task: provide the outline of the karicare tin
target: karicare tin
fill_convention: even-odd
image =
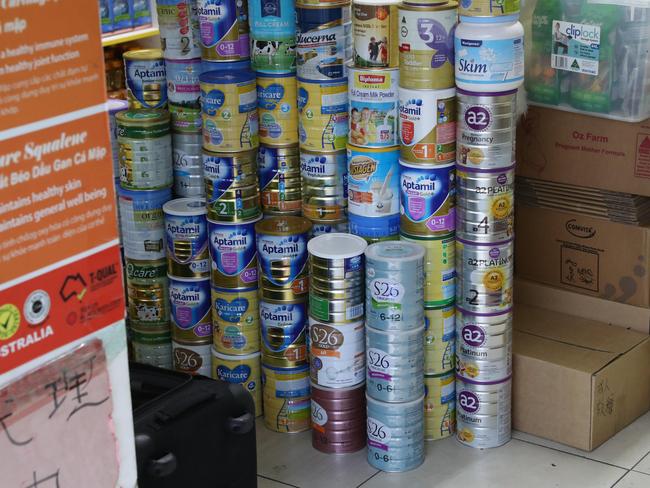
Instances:
[[[200,58],[201,54],[200,39],[200,29],[196,2],[192,0],[156,0],[161,44],[163,53],[166,59],[191,59]]]
[[[197,107],[189,107],[173,104],[169,104],[168,108],[171,116],[171,128],[175,133],[192,134],[202,134],[202,122],[201,109]]]
[[[119,153],[120,184],[122,188],[133,190],[150,190],[170,187],[173,183],[172,142],[169,125],[171,120],[168,112],[163,110],[130,110],[117,113],[115,117],[117,126],[117,137]]]
[[[172,323],[172,335],[175,341],[198,343],[212,342],[211,288],[209,279],[186,278],[182,279],[169,276],[169,297],[171,311],[170,315]]]
[[[312,382],[318,385],[331,388],[338,388],[355,386],[363,382],[365,378],[365,334],[363,321],[351,323],[323,323],[309,316],[309,350]]]
[[[298,144],[298,136],[297,87],[297,81],[294,73],[275,73],[271,74],[257,73],[257,91],[259,126],[259,138],[261,143],[278,145],[293,144]]]
[[[251,70],[240,70],[228,72],[215,71],[203,73],[200,77],[204,148],[209,151],[222,152],[237,152],[259,147],[256,77]]]
[[[200,29],[201,57],[206,60],[215,61],[236,61],[245,59],[250,57],[249,40],[248,2],[239,0],[197,0],[197,7]]]
[[[190,198],[183,198],[167,202],[163,207],[166,235],[166,248],[169,274],[178,277],[201,278],[210,278],[210,261],[208,249],[208,239],[205,200]]]
[[[215,350],[220,353],[231,355],[248,355],[260,350],[260,331],[258,305],[258,295],[256,289],[235,291],[212,287],[212,296],[213,340]]]
[[[250,30],[253,37],[263,39],[273,39],[294,37],[296,30],[295,4],[290,0],[250,0],[248,5]]]
[[[376,400],[367,395],[367,422],[368,450],[367,459],[370,465],[383,471],[392,472],[403,472],[416,468],[424,462],[424,396],[409,402],[401,403],[388,403]]]
[[[258,152],[258,171],[262,205],[265,213],[274,212],[286,213],[293,212],[300,212],[302,205],[302,195],[299,152],[297,144],[284,147],[276,147],[261,145]]]
[[[456,252],[456,267],[458,271],[456,291],[456,304],[462,309],[473,313],[484,314],[496,314],[509,311],[513,303],[513,280],[514,248],[512,240],[496,243],[479,244],[457,239]]]
[[[313,226],[310,234],[310,238],[316,237],[320,235],[334,233],[348,233],[349,229],[349,225],[347,221],[336,221],[332,222],[322,221],[312,221]]]
[[[425,375],[424,381],[425,385],[424,415],[425,431],[425,440],[436,440],[448,437],[456,432],[456,404],[455,381],[454,370],[438,375]]]
[[[308,363],[306,336],[308,319],[307,312],[307,301],[293,303],[281,302],[273,302],[262,299],[259,305],[263,357],[266,364],[278,367],[294,367]]]
[[[152,330],[143,330],[133,327],[129,327],[128,333],[133,355],[133,360],[137,362],[171,370],[173,366],[172,353],[172,344],[170,331],[168,326]]]
[[[424,369],[424,326],[416,329],[405,331],[381,331],[370,327],[366,327],[367,392],[370,397],[383,402],[407,402],[415,399],[424,394],[424,385],[423,381]]]
[[[486,383],[479,383],[465,379],[457,378],[456,384],[457,406],[457,437],[460,442],[471,447],[480,448],[489,448],[501,446],[511,439],[511,379],[507,378],[500,382]]]
[[[350,144],[360,147],[387,147],[399,145],[398,130],[398,113],[399,101],[398,92],[399,72],[398,68],[388,69],[370,69],[358,68],[350,66],[348,76],[349,110],[350,110],[349,121],[350,126],[349,139]]]
[[[397,8],[398,0],[354,0],[352,7],[353,60],[355,66],[362,67],[394,68],[399,66],[398,44],[397,40],[398,12]]]
[[[478,17],[497,17],[515,15],[519,13],[520,9],[520,0],[500,0],[496,1],[486,0],[462,0],[459,4],[459,14],[463,16]]]
[[[235,224],[208,221],[209,245],[211,259],[212,279],[212,285],[217,288],[236,289],[249,289],[257,287],[258,277],[258,260],[256,244],[255,224],[258,219],[243,223]]]
[[[480,169],[489,169],[506,168],[512,166],[515,160],[517,105],[516,99],[517,90],[513,90],[499,93],[476,93],[457,89],[458,120],[457,135],[457,164],[471,168]]]
[[[167,326],[169,331],[169,309],[168,280],[166,272],[166,264],[164,260],[152,261],[143,261],[127,258],[125,260],[127,302],[127,316],[131,325],[145,331]]]
[[[454,32],[457,19],[458,2],[454,1],[441,4],[400,4],[399,9],[399,46],[400,86],[410,89],[435,90],[454,88]]]
[[[296,9],[297,34],[296,39],[296,60],[298,77],[305,80],[320,81],[342,79],[347,76],[347,68],[346,64],[351,55],[350,43],[351,29],[350,9],[348,4],[337,4],[313,5],[297,4]]]
[[[455,167],[453,163],[445,165],[428,165],[416,164],[400,161],[400,230],[407,234],[421,237],[446,235],[455,230]]]
[[[456,406],[455,401],[442,406],[440,414],[438,413],[427,415],[425,410],[424,422],[425,428],[425,441],[434,441],[449,437],[455,433],[456,433]]]
[[[138,191],[126,190],[121,187],[117,189],[122,241],[125,256],[134,260],[153,261],[165,258],[165,231],[163,205],[171,199],[171,189],[147,191]]]
[[[327,388],[312,384],[311,389],[311,410],[312,444],[315,449],[328,453],[349,453],[358,451],[366,446],[366,410],[365,385],[346,388]]]
[[[212,378],[221,380],[229,383],[242,384],[247,391],[252,395],[255,405],[255,416],[261,416],[263,411],[262,402],[261,368],[260,361],[260,353],[258,352],[244,356],[232,356],[219,353],[212,348]]]
[[[300,159],[302,190],[302,204],[303,216],[312,220],[332,222],[346,221],[347,215],[348,187],[347,182],[347,160],[346,151],[341,151],[330,153],[321,153],[314,151],[300,149]]]
[[[456,340],[455,319],[455,308],[453,304],[442,306],[442,307],[425,309],[425,322],[424,343],[425,365],[425,374],[432,375],[436,375],[451,371],[453,371],[455,363]]]
[[[508,168],[489,170],[476,170],[462,167],[456,170],[457,196],[456,223],[456,234],[459,238],[474,242],[496,242],[511,239],[514,235],[515,168],[512,166]]]
[[[196,59],[166,59],[167,81],[167,90],[169,102],[174,104],[195,107],[199,107],[199,102],[201,93],[200,88],[199,77],[201,73],[201,61],[199,57]]]
[[[366,261],[366,325],[379,330],[402,331],[423,327],[424,319],[424,291],[423,286],[425,249],[421,246],[403,241],[388,241],[372,244],[365,251]]]
[[[298,77],[298,85],[299,141],[301,149],[316,151],[336,151],[345,149],[348,136],[348,87],[347,78],[331,81],[320,81],[308,80]]]
[[[115,117],[118,112],[128,110],[128,103],[126,100],[116,99],[110,99],[106,102],[108,107],[110,133],[113,167],[114,177],[119,179],[120,174],[119,159],[119,148],[118,139],[117,122]]]
[[[310,425],[310,394],[309,365],[292,368],[278,368],[262,363],[262,373],[264,408],[264,424],[271,430],[284,433],[295,433],[308,430]]]
[[[174,340],[172,343],[172,355],[175,370],[192,374],[198,374],[210,377],[211,373],[211,363],[212,359],[211,350],[211,341],[204,343],[197,343],[191,342],[187,343]]]
[[[254,35],[251,39],[251,64],[253,69],[259,73],[296,73],[296,39],[294,35],[274,40],[269,40],[257,39]]]
[[[413,163],[446,164],[454,162],[456,157],[456,109],[455,88],[440,90],[416,90],[399,87],[399,129],[401,148],[400,156],[403,161]]]
[[[124,61],[127,91],[127,97],[130,109],[162,109],[166,107],[167,101],[166,67],[161,49],[139,49],[128,51],[123,55]]]

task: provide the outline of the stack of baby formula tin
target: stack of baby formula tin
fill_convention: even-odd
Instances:
[[[296,7],[297,31],[296,39],[298,95],[300,162],[302,181],[303,216],[311,220],[314,225],[312,231],[314,235],[330,232],[347,232],[347,172],[345,146],[347,141],[348,121],[347,62],[351,55],[351,29],[349,0],[326,2],[314,0],[298,0]]]
[[[315,237],[308,242],[310,283],[309,300],[309,342],[312,407],[311,415],[312,431],[312,445],[320,451],[330,453],[345,453],[357,451],[366,445],[365,386],[365,336],[364,323],[365,277],[364,254],[367,244],[362,238],[350,234],[330,233]]]
[[[448,437],[455,432],[455,393],[454,372],[455,344],[454,309],[456,276],[454,255],[455,249],[455,195],[456,109],[454,79],[453,33],[457,15],[457,3],[422,2],[418,0],[399,5],[399,31],[400,82],[399,95],[400,172],[400,231],[402,240],[419,244],[426,249],[424,283],[425,325],[425,436],[428,441]]]
[[[425,251],[423,247],[409,242],[379,242],[369,246],[366,251],[366,318],[367,410],[368,462],[373,466],[384,471],[399,472],[415,468],[423,462],[425,429],[424,416],[424,321],[424,261]]]
[[[116,193],[119,193],[120,180],[119,149],[116,118],[115,117],[117,113],[128,109],[128,101],[121,99],[108,99],[107,104],[109,119],[109,128],[112,156],[114,181]],[[121,230],[119,206],[117,206],[117,220],[119,228],[119,238],[121,244]]]
[[[457,332],[457,402],[458,440],[471,447],[484,448],[500,446],[509,440],[511,435],[511,389],[513,253],[514,185],[516,102],[517,89],[523,81],[523,29],[518,20],[518,2],[505,2],[497,6],[485,1],[470,1],[461,3],[459,24],[455,32],[455,70],[458,99],[457,199],[456,258],[458,275],[456,328]]]
[[[199,77],[202,71],[201,62],[200,32],[196,0],[156,0],[162,51],[165,60],[169,109],[171,116],[174,174],[174,192],[177,196],[188,197],[204,197],[203,171],[201,157],[201,125]]]
[[[398,105],[399,59],[397,51],[398,0],[354,0],[352,7],[354,57],[348,71],[349,119],[349,133],[347,149],[348,179],[348,208],[351,233],[365,238],[369,242],[399,238],[399,172]]]
[[[259,265],[259,307],[262,343],[262,368],[264,419],[266,426],[275,431],[292,433],[308,430],[310,426],[309,368],[307,350],[307,338],[309,278],[307,244],[312,223],[306,218],[293,216],[269,217],[256,224],[257,246]]]

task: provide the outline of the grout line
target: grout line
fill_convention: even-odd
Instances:
[[[356,488],[359,488],[365,484],[369,481],[376,476],[382,472],[379,470],[377,470],[374,474],[357,486]]]
[[[620,481],[628,475],[631,470],[629,470],[621,476],[610,488],[614,488]]]
[[[639,473],[650,475],[650,473],[648,473],[641,471],[636,471],[635,469],[641,462],[650,457],[650,451],[640,459],[631,469],[632,470]]]
[[[269,477],[258,474],[256,475],[260,478],[261,478],[278,483],[282,485],[287,486],[294,488],[301,488],[295,485],[286,483]]]

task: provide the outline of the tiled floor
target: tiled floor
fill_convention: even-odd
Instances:
[[[570,488],[650,488],[650,414],[649,412],[593,452],[585,452],[518,432],[514,433],[513,440],[501,448],[485,450],[475,450],[461,445],[453,439],[427,443],[427,454],[424,464],[416,470],[399,474],[381,473],[367,464],[364,450],[354,454],[340,456],[323,454],[311,448],[311,436],[310,432],[293,435],[279,434],[269,431],[259,421],[257,427],[259,488],[284,488],[288,486],[300,488],[458,488],[469,487],[492,488],[545,488],[549,487]]]

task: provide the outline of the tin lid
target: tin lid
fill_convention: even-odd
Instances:
[[[225,71],[233,71],[246,69],[250,69],[251,66],[250,59],[243,60],[237,61],[213,61],[205,59],[202,59],[201,62],[203,72],[216,71],[214,70]]]
[[[514,240],[514,236],[509,239],[504,240],[500,241],[490,242],[477,242],[471,241],[456,237],[456,241],[468,246],[485,247],[492,247],[504,245],[512,244]]]
[[[405,167],[414,169],[427,170],[433,170],[447,168],[451,167],[455,167],[456,163],[452,162],[446,164],[426,163],[415,163],[407,162],[401,159],[399,161],[399,165]]]
[[[283,367],[273,366],[269,364],[262,362],[262,368],[280,372],[281,373],[286,375],[291,374],[295,374],[308,372],[310,369],[310,365],[308,364],[303,365],[294,367],[288,367],[290,368]]]
[[[197,283],[202,283],[200,282],[206,283],[206,287],[210,289],[210,278],[198,277],[177,277],[170,273],[167,274],[168,279],[176,282]]]
[[[417,241],[430,241],[447,240],[452,241],[450,240],[455,240],[455,232],[451,232],[447,234],[440,236],[421,236],[411,235],[407,233],[402,231],[400,234],[400,238]]]
[[[261,356],[261,352],[259,351],[251,354],[238,356],[222,354],[218,352],[213,345],[212,350],[212,355],[222,360],[231,361],[235,361],[233,362],[241,361],[258,358]]]
[[[123,54],[124,59],[131,60],[154,60],[163,58],[163,54],[161,49],[139,49],[133,50],[127,52]]]
[[[115,115],[117,121],[121,124],[131,126],[147,126],[159,123],[170,123],[170,116],[169,111],[157,109],[149,109],[147,110],[127,110],[119,112]]]
[[[463,95],[480,97],[484,97],[488,96],[492,97],[509,96],[514,94],[518,92],[518,89],[508,90],[509,91],[491,92],[476,92],[459,88],[456,89],[458,95]]]
[[[109,113],[114,113],[119,111],[128,110],[128,100],[109,98],[106,103]]]
[[[303,217],[291,216],[274,216],[261,221],[255,225],[255,229],[258,234],[264,234],[278,236],[283,236],[291,234],[303,234],[309,232],[312,227],[312,223],[307,219]]]
[[[381,260],[383,261],[405,263],[415,261],[424,260],[425,250],[421,245],[404,241],[385,241],[372,244],[367,248],[365,252],[367,259]]]
[[[296,74],[291,72],[283,73],[268,73],[257,71],[256,74],[257,78],[296,78]]]
[[[155,190],[131,190],[125,189],[120,186],[117,188],[118,196],[128,197],[133,199],[142,200],[167,199],[167,200],[171,199],[172,192],[171,188],[166,188]]]
[[[216,221],[209,218],[207,219],[210,225],[215,226],[225,226],[229,227],[247,225],[254,224],[263,218],[263,215],[260,215],[250,220],[238,222],[234,222]],[[237,189],[240,190],[242,189]]]
[[[207,214],[206,204],[204,199],[196,198],[179,198],[166,202],[163,206],[163,212],[169,215],[178,216],[198,216]]]
[[[509,382],[513,376],[509,376],[503,379],[488,382],[484,381],[475,381],[461,376],[456,374],[456,380],[460,382],[472,385],[486,386],[503,384]]]
[[[330,234],[323,234],[312,239],[308,243],[308,250],[310,254],[323,259],[344,259],[358,256],[362,254],[368,246],[365,240],[361,237],[349,234],[339,233],[332,233]]]
[[[479,17],[459,15],[460,22],[473,23],[479,24],[480,23],[484,24],[487,23],[493,24],[502,23],[512,23],[517,22],[519,18],[519,14],[512,14],[512,15],[489,17]]]
[[[388,408],[393,407],[405,408],[414,406],[418,404],[424,402],[425,395],[423,395],[417,399],[410,401],[406,402],[394,403],[390,403],[374,399],[366,393],[366,399],[368,403],[374,404],[378,407]]]
[[[311,80],[299,77],[297,77],[298,82],[305,84],[318,84],[322,86],[332,86],[343,85],[347,86],[348,81],[347,77],[331,80]],[[318,151],[319,154],[324,151]],[[337,152],[336,150],[331,152]]]
[[[214,84],[230,84],[255,81],[256,77],[255,73],[249,69],[234,70],[224,72],[222,69],[205,72],[199,76],[200,82]]]

